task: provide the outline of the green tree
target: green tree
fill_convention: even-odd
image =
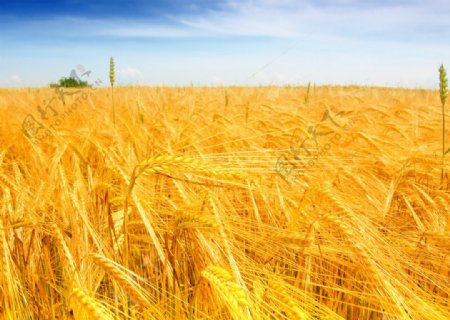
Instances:
[[[58,83],[52,83],[51,82],[50,87],[55,87],[74,88],[81,88],[88,87],[89,85],[87,81],[83,81],[72,77],[64,77],[60,79]]]

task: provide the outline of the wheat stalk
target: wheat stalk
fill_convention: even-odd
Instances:
[[[111,260],[99,254],[91,254],[94,260],[110,277],[116,281],[118,285],[124,289],[133,299],[138,305],[142,309],[151,305],[147,298],[143,294],[144,290],[129,276],[125,274],[125,272],[119,268],[118,264]]]
[[[145,173],[144,174],[164,172],[171,172],[175,169],[189,170],[191,172],[200,174],[204,173],[220,179],[226,179],[241,178],[241,174],[234,170],[229,170],[225,171],[223,166],[219,165],[211,165],[199,159],[189,157],[170,155],[165,156],[152,157],[143,162],[139,165],[140,169],[139,174]]]
[[[149,117],[143,125],[132,110],[116,108],[115,115],[122,125],[111,131],[111,88],[96,91],[88,101],[91,105],[78,121],[66,122],[61,138],[32,149],[22,133],[8,125],[29,111],[9,112],[10,106],[19,103],[24,105],[53,96],[52,90],[0,90],[0,114],[5,123],[0,130],[0,267],[0,319],[95,319],[100,317],[131,320],[170,319],[312,319],[422,319],[433,320],[450,319],[448,296],[450,209],[450,197],[446,185],[439,186],[442,154],[434,155],[436,124],[441,122],[431,101],[437,98],[436,92],[428,90],[316,87],[311,83],[306,112],[301,112],[306,88],[291,87],[239,88],[134,88],[114,89],[114,98],[131,103],[139,102],[139,111]],[[272,160],[289,150],[289,133],[301,123],[317,123],[323,110],[340,108],[353,111],[354,131],[360,133],[349,151],[341,141],[335,143],[335,149],[311,170],[311,177],[291,189],[273,179]],[[415,140],[407,135],[411,114],[416,112],[421,118],[422,130]],[[321,149],[330,136],[319,136],[316,147],[311,133],[305,146],[315,152]],[[252,120],[245,126],[242,109],[248,102],[252,107]],[[318,135],[339,129],[332,123],[316,127]],[[450,169],[447,160],[444,165],[444,185]],[[228,101],[226,114],[223,108],[225,89]],[[445,103],[446,92],[444,84],[440,93]],[[418,178],[425,178],[429,183],[416,183]],[[299,102],[299,90],[304,90]]]
[[[114,92],[115,74],[115,66],[113,57],[110,57],[110,61],[109,76],[111,88],[112,100],[112,109],[113,123],[115,126],[115,115],[114,96]]]
[[[305,320],[309,318],[305,312],[301,310],[294,300],[291,298],[289,293],[285,290],[281,284],[276,282],[272,282],[270,286],[276,293],[280,299],[286,306],[285,310],[288,315],[289,315],[289,319],[292,319]]]
[[[449,153],[450,152],[450,148],[446,150],[445,149],[445,106],[448,94],[448,81],[446,72],[445,67],[441,64],[440,68],[439,69],[439,91],[442,110],[442,161],[441,180],[441,184],[442,184],[444,176],[445,154]]]
[[[89,319],[98,320],[102,320],[109,319],[93,298],[92,298],[88,295],[80,288],[74,283],[73,282],[72,294],[71,296],[75,298],[80,304],[84,310],[88,313],[89,317]]]
[[[226,303],[233,318],[238,319],[245,319],[243,307],[248,307],[249,303],[244,288],[235,282],[231,273],[226,269],[217,265],[210,265],[201,272],[203,278],[207,279],[214,289]]]
[[[310,93],[311,86],[311,82],[308,82],[306,93],[304,100],[304,105],[307,106],[309,101]]]

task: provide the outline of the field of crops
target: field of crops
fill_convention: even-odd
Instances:
[[[442,119],[439,96],[436,91],[377,88],[312,86],[308,87],[202,88],[114,87],[114,101],[109,88],[62,89],[0,89],[0,319],[392,319],[450,320],[450,160],[442,160]]]

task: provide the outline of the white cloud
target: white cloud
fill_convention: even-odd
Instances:
[[[398,0],[387,2],[344,0],[323,0],[318,3],[311,0],[296,1],[292,0],[268,0],[236,1],[228,0],[217,9],[211,9],[201,14],[187,13],[167,16],[165,21],[158,23],[142,21],[85,19],[75,18],[65,18],[61,21],[48,21],[50,30],[60,30],[53,26],[71,21],[79,26],[76,31],[77,35],[81,33],[87,36],[102,36],[122,38],[175,38],[231,36],[263,36],[283,38],[295,38],[312,37],[322,39],[343,39],[369,37],[376,38],[380,41],[387,40],[397,41],[415,36],[424,39],[437,34],[450,36],[450,1],[430,0],[426,2]],[[63,29],[66,34],[71,31]]]
[[[11,83],[13,83],[18,84],[22,82],[21,78],[19,77],[21,76],[15,75],[11,75],[10,78],[9,77]]]
[[[197,36],[196,32],[186,29],[186,27],[172,20],[165,23],[157,23],[141,21],[130,19],[111,18],[107,19],[88,18],[73,16],[62,16],[44,20],[31,20],[22,22],[15,27],[14,32],[25,34],[31,32],[36,35],[53,37],[58,36],[68,38],[73,36],[77,37],[92,38],[98,37],[125,38],[168,38]],[[66,28],[67,25],[76,25],[78,28]]]
[[[0,80],[0,85],[8,87],[17,87],[21,85],[22,84],[22,80],[20,76],[16,74],[11,74],[11,75],[1,81]]]
[[[118,74],[119,78],[120,81],[125,84],[142,82],[143,77],[143,73],[137,68],[136,68],[128,66],[118,70]]]
[[[138,77],[142,77],[142,73],[139,69],[131,67],[127,67],[125,68],[124,68],[119,71],[121,75],[121,76],[129,78],[129,77],[134,78]]]
[[[181,28],[171,27],[149,24],[141,23],[137,23],[130,25],[127,22],[127,26],[122,26],[126,24],[118,20],[114,25],[109,27],[105,26],[102,26],[102,23],[99,23],[99,28],[93,31],[95,35],[115,37],[124,38],[179,38],[184,37],[195,36],[195,33],[185,29]]]
[[[425,3],[398,1],[387,3],[369,2],[365,4],[354,0],[330,1],[322,1],[320,5],[313,1],[269,0],[255,0],[251,1],[228,1],[226,6],[220,10],[211,11],[208,15],[175,18],[187,27],[207,34],[226,35],[251,36],[296,37],[307,35],[340,37],[367,36],[382,35],[389,39],[391,35],[411,35],[411,33],[426,33],[431,30],[446,32],[450,29],[450,21],[447,16],[450,12],[450,4],[437,0],[431,0],[436,6]]]
[[[44,21],[29,21],[17,26],[23,32],[30,30],[50,35],[96,37],[100,36],[116,38],[170,38],[232,36],[249,36],[290,37],[299,38],[309,36],[324,39],[328,38],[376,37],[395,40],[415,34],[423,38],[438,33],[450,36],[450,1],[438,0],[419,1],[395,0],[391,1],[323,0],[319,1],[307,0],[229,0],[224,2],[217,8],[204,11],[200,14],[195,14],[191,11],[177,14],[168,14],[160,22],[126,19],[98,19],[75,17],[60,17]],[[78,25],[73,30],[62,27],[68,25]]]

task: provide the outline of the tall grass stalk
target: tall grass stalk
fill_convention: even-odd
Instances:
[[[114,99],[114,91],[115,73],[115,68],[114,61],[113,57],[110,57],[110,67],[109,74],[111,87],[112,97],[112,111],[113,123],[115,127],[115,118]]]
[[[441,63],[441,65],[439,69],[439,90],[442,109],[442,161],[441,180],[441,184],[442,184],[444,176],[445,155],[450,151],[450,148],[446,150],[445,149],[445,106],[448,94],[448,81],[446,72],[445,68]]]
[[[308,104],[310,94],[311,82],[308,82],[308,84],[305,98],[304,99],[304,105],[307,106]]]
[[[226,113],[227,109],[229,102],[229,98],[227,90],[225,93],[225,111]]]

